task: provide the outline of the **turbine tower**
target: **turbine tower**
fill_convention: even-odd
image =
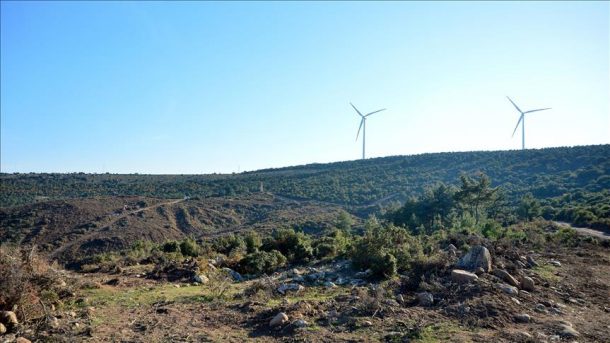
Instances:
[[[552,108],[545,108],[526,111],[524,112],[507,96],[508,99],[519,112],[521,114],[512,135],[513,138],[516,131],[519,126],[519,124],[521,124],[522,130],[522,150],[526,149],[525,148],[525,131],[524,126],[525,118],[525,114],[540,111],[551,109]]]
[[[366,118],[371,115],[385,110],[386,109],[382,109],[374,111],[364,115],[350,102],[350,104],[358,114],[361,118],[360,125],[357,133],[356,140],[358,139],[360,130],[362,129],[363,131],[363,140],[362,155],[362,159],[365,159],[365,142],[366,122]]]

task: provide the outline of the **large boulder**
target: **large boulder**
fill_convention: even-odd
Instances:
[[[475,270],[480,267],[486,272],[490,272],[492,269],[492,262],[491,255],[488,249],[481,245],[477,245],[472,247],[467,254],[460,258],[457,264],[458,267],[469,270]]]
[[[454,282],[461,283],[469,283],[474,281],[478,279],[478,277],[476,274],[468,272],[464,270],[463,270],[456,269],[451,271],[451,277]]]

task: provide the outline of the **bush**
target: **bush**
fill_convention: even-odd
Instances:
[[[262,240],[260,236],[257,232],[253,231],[249,231],[245,236],[244,239],[247,253],[250,254],[258,251],[262,244]]]
[[[219,237],[214,240],[212,244],[214,250],[218,252],[226,255],[246,253],[246,244],[243,238],[240,236],[232,234],[228,235]]]
[[[288,261],[299,263],[308,261],[313,255],[313,251],[310,238],[302,232],[296,232],[291,229],[281,229],[273,233],[271,238],[265,239],[262,246],[263,250],[268,251],[277,250],[287,257]]]
[[[180,242],[180,251],[184,257],[185,256],[195,257],[199,256],[200,249],[196,242],[192,239],[188,238]]]
[[[350,244],[349,244],[351,236],[343,230],[339,229],[333,229],[328,235],[318,239],[314,243],[314,253],[317,258],[333,258],[345,254],[349,250]]]
[[[169,242],[165,242],[162,246],[162,251],[168,253],[180,252],[180,246],[178,242],[176,241],[167,241]]]
[[[238,268],[242,273],[248,274],[259,275],[264,273],[268,274],[272,273],[279,268],[285,266],[287,261],[286,257],[280,252],[276,250],[269,251],[271,252],[260,251],[246,255],[239,263]]]
[[[353,266],[358,269],[371,269],[376,277],[390,277],[398,271],[404,271],[409,269],[409,265],[412,259],[422,254],[422,247],[421,243],[404,229],[391,225],[384,227],[376,223],[372,223],[364,236],[357,240],[351,253],[351,257]]]

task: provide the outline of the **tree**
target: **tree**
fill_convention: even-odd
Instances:
[[[524,196],[523,196],[519,205],[517,212],[520,218],[529,221],[536,217],[540,216],[542,212],[541,206],[539,201],[533,197],[532,193],[528,193]]]
[[[472,178],[465,174],[462,174],[460,178],[461,182],[460,188],[455,195],[455,199],[463,208],[471,213],[475,219],[475,223],[478,224],[481,214],[481,212],[488,208],[490,204],[492,204],[496,196],[498,189],[490,187],[491,181],[489,177],[484,173],[480,173],[478,180]]]

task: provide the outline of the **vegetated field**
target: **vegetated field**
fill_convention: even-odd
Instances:
[[[610,240],[579,233],[552,220],[604,229],[610,228],[610,145],[521,151],[431,154],[276,169],[231,175],[182,175],[3,174],[0,178],[0,324],[0,342],[13,342],[19,337],[45,342],[117,342],[285,341],[552,342],[558,341],[603,342],[610,336]],[[14,310],[18,325],[6,313]],[[262,181],[267,192],[258,192]]]

